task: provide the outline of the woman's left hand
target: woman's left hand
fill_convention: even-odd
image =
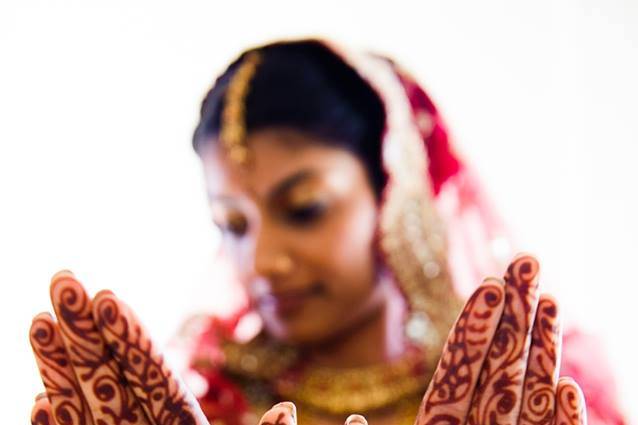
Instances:
[[[30,340],[46,391],[44,395],[36,399],[31,418],[33,424],[48,425],[209,425],[194,397],[171,372],[153,345],[147,333],[130,309],[110,291],[101,291],[92,300],[71,272],[63,271],[53,277],[50,288],[51,301],[57,320],[47,313],[42,313],[34,317],[30,332]]]
[[[539,291],[539,262],[531,255],[518,255],[508,266],[503,279],[487,278],[469,299],[450,332],[440,360],[419,409],[416,425],[505,424],[536,425],[579,425],[587,423],[584,396],[578,384],[569,377],[559,378],[562,338],[558,306],[554,298]]]

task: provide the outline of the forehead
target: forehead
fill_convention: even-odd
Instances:
[[[250,164],[242,165],[233,163],[228,157],[223,147],[218,142],[206,144],[201,153],[208,192],[210,197],[245,195],[264,199],[278,183],[299,172],[334,173],[345,179],[352,178],[357,174],[363,175],[363,165],[353,154],[339,147],[331,146],[324,140],[290,129],[265,129],[249,134],[246,140],[251,156]]]

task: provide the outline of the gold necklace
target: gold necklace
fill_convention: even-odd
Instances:
[[[304,370],[291,370],[274,379],[274,389],[281,399],[292,400],[313,410],[334,415],[369,412],[393,406],[410,397],[422,394],[432,375],[432,371],[425,359],[423,351],[413,347],[401,358],[390,363],[365,367],[347,368],[308,367]]]
[[[263,333],[245,345],[227,341],[222,344],[225,360],[224,368],[233,375],[246,377],[252,384],[246,382],[247,387],[252,387],[261,381],[258,400],[268,403],[267,399],[292,401],[300,405],[309,414],[313,412],[319,415],[347,415],[353,413],[363,414],[393,408],[399,409],[405,400],[420,398],[429,382],[438,359],[431,356],[431,352],[425,353],[425,347],[410,346],[402,357],[392,362],[363,367],[345,368],[317,367],[299,360],[297,349],[281,345],[269,338]],[[270,388],[271,395],[264,394],[265,388]],[[411,412],[414,403],[409,403]]]

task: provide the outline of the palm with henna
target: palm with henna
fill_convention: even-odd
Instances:
[[[561,339],[557,304],[551,297],[538,292],[538,262],[531,256],[519,256],[509,266],[504,279],[487,278],[467,301],[450,333],[439,363],[419,409],[416,425],[504,424],[547,425],[586,424],[585,404],[581,390],[571,378],[558,378]],[[47,394],[36,399],[32,414],[32,423],[40,425],[181,424],[208,424],[194,398],[168,369],[143,328],[130,309],[110,292],[102,291],[91,300],[71,273],[62,272],[53,277],[51,288],[51,299],[58,321],[46,313],[36,316],[31,327],[30,338]],[[260,425],[295,424],[297,420],[295,405],[287,402],[277,404],[262,417]],[[349,424],[367,423],[362,416],[352,415],[345,421]]]
[[[47,313],[41,313],[34,318],[30,331],[30,340],[46,391],[46,397],[38,397],[32,412],[32,424],[43,425],[203,425],[208,423],[195,398],[169,370],[162,357],[155,349],[145,330],[129,308],[109,291],[101,291],[92,300],[71,272],[63,271],[53,277],[50,289],[52,305],[58,321]]]
[[[496,279],[486,279],[467,302],[450,333],[440,361],[419,409],[416,425],[449,424],[523,424],[527,425],[556,424],[586,424],[585,402],[581,390],[573,380],[566,377],[558,379],[561,345],[561,338],[557,304],[552,297],[538,292],[538,263],[532,256],[519,256],[509,265],[503,281]]]

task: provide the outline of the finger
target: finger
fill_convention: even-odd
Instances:
[[[275,405],[267,412],[263,415],[259,422],[259,425],[297,425],[297,419],[296,408],[294,404],[290,402],[282,402]]]
[[[558,381],[556,396],[556,416],[555,425],[587,425],[586,405],[584,396],[578,384],[571,378],[563,377]]]
[[[526,425],[532,425],[551,424],[555,415],[555,398],[560,360],[561,336],[557,302],[550,296],[546,294],[541,294],[539,301],[533,329],[528,363],[523,390],[523,398],[519,423]]]
[[[54,412],[58,423],[65,425],[92,425],[93,421],[88,407],[85,401],[66,352],[59,329],[49,313],[41,313],[34,318],[30,330],[30,341],[40,373],[42,380],[48,395],[47,403],[52,405],[48,412]]]
[[[50,403],[48,399],[45,394],[37,397],[31,412],[31,425],[57,425],[53,417]]]
[[[119,365],[142,407],[151,421],[157,424],[173,423],[178,420],[180,424],[209,424],[194,397],[177,377],[171,373],[162,356],[154,347],[148,334],[130,308],[109,291],[101,291],[94,299],[93,312],[101,334]]]
[[[468,424],[499,423],[516,423],[519,415],[523,390],[522,386],[526,369],[531,338],[531,331],[538,300],[537,291],[538,283],[537,279],[539,268],[538,262],[532,256],[524,255],[516,258],[509,266],[505,276],[505,303],[502,317],[483,367],[468,418]]]
[[[467,301],[448,337],[442,356],[421,404],[416,423],[420,425],[433,424],[459,424],[464,423],[472,398],[473,391],[477,383],[480,371],[490,346],[503,311],[505,296],[503,282],[498,279],[491,278],[485,280]]]
[[[116,362],[110,355],[98,331],[92,316],[92,303],[81,284],[77,281],[72,273],[64,270],[53,277],[50,289],[52,303],[58,319],[63,341],[76,377],[95,423],[99,425],[142,425],[149,423],[121,373]]]
[[[364,416],[359,415],[357,414],[353,414],[348,417],[345,422],[345,425],[368,425],[367,421]]]

